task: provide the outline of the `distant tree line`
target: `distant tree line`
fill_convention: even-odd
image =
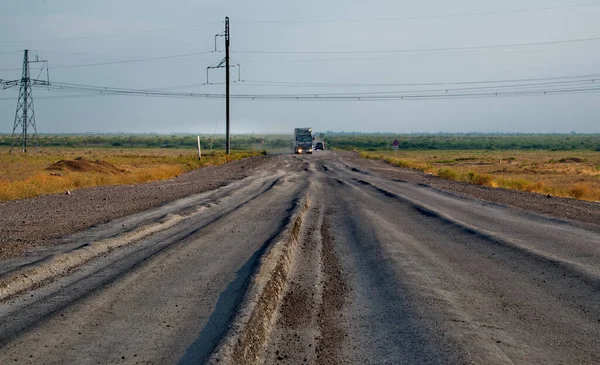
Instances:
[[[513,150],[517,149],[528,150],[538,149],[551,150],[593,150],[600,151],[600,134],[471,134],[364,134],[354,133],[350,134],[332,133],[321,133],[320,136],[330,148],[336,148],[348,150],[356,149],[370,151],[387,150],[392,149],[393,140],[399,140],[399,149],[430,150],[480,150],[484,149],[491,150]]]
[[[110,134],[102,135],[88,134],[78,135],[57,134],[53,135],[39,135],[39,146],[46,147],[101,148],[188,148],[193,149],[197,148],[197,136],[193,135],[132,135]],[[233,135],[230,147],[234,150],[275,149],[291,147],[292,141],[292,136],[282,135]],[[201,136],[202,149],[208,149],[212,143],[212,149],[225,149],[225,136],[221,135],[209,136]],[[10,135],[0,135],[0,146],[11,146],[11,140]]]
[[[551,150],[593,150],[600,151],[600,134],[489,134],[474,133],[454,134],[447,133],[429,134],[355,133],[326,132],[316,134],[316,139],[324,141],[327,147],[348,150],[354,149],[371,151],[388,150],[392,148],[392,142],[397,139],[400,149],[428,150],[513,150],[517,149],[528,150],[538,149]],[[111,148],[196,148],[198,138],[194,135],[166,135],[144,134],[131,135],[123,134],[45,134],[38,136],[41,147]],[[231,146],[233,150],[268,150],[292,147],[293,135],[255,135],[233,135]],[[218,150],[225,149],[225,137],[221,135],[202,135],[201,140],[203,149],[213,148]],[[0,135],[0,146],[10,146],[11,141],[10,135]]]

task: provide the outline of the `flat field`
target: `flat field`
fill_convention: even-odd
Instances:
[[[57,193],[84,187],[106,185],[132,184],[172,178],[182,173],[199,167],[222,164],[228,161],[261,154],[257,151],[235,151],[228,157],[222,152],[207,153],[199,162],[196,150],[186,149],[134,148],[78,148],[44,147],[40,153],[33,152],[25,154],[19,153],[8,154],[8,147],[0,147],[0,201],[35,197],[42,194]]]
[[[556,151],[538,150],[534,151],[512,150],[493,151],[487,150],[446,150],[408,151],[398,150],[396,157],[392,151],[380,152],[361,152],[361,157],[383,159],[394,165],[417,169],[448,179],[462,181],[475,184],[513,189],[593,201],[600,201],[600,151]]]

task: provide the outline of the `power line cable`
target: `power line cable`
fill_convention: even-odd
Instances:
[[[495,85],[471,87],[462,87],[450,89],[432,89],[410,90],[382,91],[375,92],[347,93],[349,92],[341,93],[330,93],[327,95],[372,95],[395,94],[420,93],[424,94],[426,93],[443,92],[450,93],[458,91],[473,90],[492,90],[515,89],[536,89],[543,87],[545,91],[560,87],[564,87],[568,85],[589,84],[596,84],[596,79],[588,79],[586,80],[579,80],[561,81],[538,83],[499,85]]]
[[[355,83],[313,82],[283,81],[249,80],[238,81],[242,84],[247,83],[259,83],[287,86],[333,86],[338,87],[361,86],[435,86],[458,85],[487,84],[498,84],[507,83],[565,81],[569,82],[574,81],[590,81],[594,82],[600,78],[600,73],[595,73],[591,74],[569,75],[546,77],[514,78],[510,79],[475,80],[448,82],[399,83]],[[73,87],[92,88],[102,90],[108,89],[117,90],[141,90],[129,88],[102,86],[60,82],[53,82],[51,86],[60,87]],[[183,88],[198,86],[207,86],[221,84],[223,83],[205,84],[190,84],[151,88],[143,89],[144,91],[153,90],[161,90]]]
[[[434,86],[457,85],[488,84],[484,86],[474,87],[468,89],[484,89],[495,88],[518,87],[545,86],[578,83],[595,83],[600,76],[596,74],[594,75],[585,75],[573,77],[566,76],[562,77],[533,78],[525,79],[500,80],[484,81],[470,81],[458,82],[434,83],[391,84],[339,84],[301,83],[300,85],[310,86],[315,85],[341,86],[345,87],[350,86],[379,86],[383,85],[388,86]],[[157,92],[161,90],[174,89],[193,85],[173,86],[169,87],[145,89],[118,88],[114,87],[98,86],[68,83],[53,82],[49,87],[62,90],[79,89],[97,91],[124,91]],[[509,83],[514,83],[511,85],[493,85],[494,83],[498,84]],[[285,85],[296,86],[296,83],[282,84]],[[516,82],[528,82],[524,84],[513,84]],[[544,81],[546,82],[529,83],[533,81]],[[458,88],[450,89],[443,90],[455,90]],[[196,84],[206,86],[208,84]],[[416,92],[421,90],[414,90]]]
[[[551,95],[585,93],[600,92],[600,86],[596,87],[584,88],[575,88],[552,90],[537,90],[515,91],[491,92],[472,93],[450,94],[443,93],[428,95],[357,95],[353,96],[347,95],[323,95],[325,94],[303,95],[235,95],[231,98],[241,99],[260,100],[266,100],[273,101],[277,100],[300,101],[379,101],[406,100],[424,100],[447,99],[463,99],[493,97],[514,97],[518,96]]]
[[[398,53],[416,53],[435,52],[478,50],[508,48],[529,47],[563,44],[600,41],[600,37],[592,37],[588,38],[584,38],[564,40],[533,42],[510,44],[491,45],[479,46],[456,47],[417,49],[406,49],[384,50],[363,50],[341,51],[283,51],[261,50],[236,50],[235,53],[256,54],[375,54]]]
[[[526,43],[463,47],[434,48],[426,49],[407,49],[385,50],[365,50],[343,51],[275,51],[253,50],[246,50],[236,51],[237,53],[248,54],[350,54],[383,54],[406,53],[433,53],[453,51],[463,51],[486,50],[512,48],[567,44],[572,43],[580,43],[596,41],[600,41],[600,37],[592,37],[577,39]],[[90,63],[52,66],[51,69],[58,69],[79,68],[101,66],[123,64],[136,63],[152,61],[188,57],[198,55],[215,53],[212,51],[202,51],[200,52],[195,52],[163,56],[142,58],[127,60],[122,60]],[[351,59],[339,58],[333,59],[305,60],[293,60],[293,62],[322,61],[361,60],[364,58],[353,58]],[[20,71],[20,68],[5,68],[0,71]]]
[[[47,100],[50,99],[68,99],[85,98],[98,97],[107,96],[111,96],[109,95],[105,95],[97,93],[85,93],[80,94],[59,95],[47,96],[36,96],[36,100],[43,99]],[[5,101],[13,101],[16,99],[14,98],[0,98],[0,100]]]
[[[583,94],[600,92],[600,87],[592,87],[588,88],[577,88],[553,90],[511,91],[501,92],[472,93],[454,94],[416,95],[371,95],[342,96],[314,95],[231,95],[233,99],[260,101],[352,101],[356,102],[367,101],[435,100],[456,99],[469,99],[505,97],[554,95],[579,94]],[[200,94],[192,93],[170,94],[134,93],[122,93],[118,94],[98,94],[94,96],[108,95],[139,96],[177,98],[218,98],[222,99],[226,95],[218,94]],[[71,98],[90,97],[94,95],[66,95],[61,97],[39,97],[45,99],[54,99]],[[0,98],[0,100],[14,101],[14,98]]]
[[[437,61],[441,57],[472,56],[477,55],[481,56],[502,51],[503,55],[512,54],[524,57],[525,53],[554,52],[558,51],[565,52],[565,47],[572,47],[577,49],[581,49],[585,47],[586,51],[595,52],[595,49],[587,47],[585,43],[573,43],[569,45],[565,44],[542,46],[531,48],[498,48],[475,50],[459,50],[442,52],[402,53],[390,53],[367,56],[356,56],[352,57],[344,56],[334,56],[315,58],[309,58],[297,57],[286,59],[276,59],[272,57],[259,59],[245,59],[244,63],[275,64],[281,64],[290,63],[295,64],[325,62],[362,61],[385,60],[396,60],[419,59],[435,57]]]
[[[62,65],[49,67],[52,69],[59,69],[76,68],[98,66],[111,65],[120,64],[135,63],[151,61],[170,59],[177,58],[186,57],[204,54],[209,54],[214,52],[211,51],[204,51],[200,52],[196,52],[163,56],[155,57],[142,58],[127,60],[112,61],[95,63],[82,64]],[[11,69],[0,69],[0,71],[15,71],[20,69],[13,68]]]
[[[268,86],[275,86],[279,85],[284,86],[321,87],[388,87],[411,86],[434,86],[457,85],[489,84],[500,83],[533,82],[552,81],[578,79],[588,79],[593,80],[600,79],[600,74],[587,74],[583,75],[578,75],[551,77],[529,78],[503,79],[470,81],[448,82],[436,82],[414,83],[317,83],[305,82],[283,81],[244,80],[239,84],[251,83],[264,84]]]
[[[571,84],[557,82],[553,85],[545,84],[503,85],[504,89],[491,91],[489,87],[448,89],[433,93],[437,90],[355,93],[274,94],[238,94],[230,96],[236,99],[259,100],[335,101],[400,100],[408,100],[462,98],[470,98],[502,96],[548,95],[574,93],[587,93],[600,91],[600,85],[577,87]],[[64,84],[41,85],[37,86],[52,91],[77,92],[95,92],[107,95],[123,95],[180,98],[225,98],[224,94],[204,93],[194,93],[142,90],[104,87],[88,85]],[[593,83],[596,80],[587,80]]]

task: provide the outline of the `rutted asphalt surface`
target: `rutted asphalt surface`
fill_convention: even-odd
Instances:
[[[402,181],[368,170],[368,163],[329,151],[308,156],[276,156],[244,180],[71,236],[66,242],[86,242],[117,235],[121,227],[157,222],[167,214],[188,214],[180,223],[92,261],[57,280],[0,303],[0,363],[29,364],[94,363],[187,364],[202,363],[226,331],[259,258],[277,236],[298,197],[308,194],[311,204],[305,216],[286,289],[264,357],[266,364],[600,364],[600,234],[574,222],[563,221]]]
[[[71,191],[72,195],[58,194],[43,195],[35,198],[0,202],[0,260],[22,255],[27,250],[38,246],[61,245],[63,236],[140,212],[192,195],[215,189],[248,176],[267,161],[267,156],[258,156],[242,160],[233,161],[223,165],[206,167],[188,172],[171,179],[132,185],[105,186],[78,189]]]

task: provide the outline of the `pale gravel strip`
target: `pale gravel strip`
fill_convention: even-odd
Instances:
[[[228,332],[206,363],[210,365],[235,364],[242,364],[249,365],[262,363],[269,337],[273,327],[285,290],[289,273],[291,269],[295,252],[298,245],[298,238],[304,217],[310,205],[309,197],[304,197],[297,205],[290,221],[278,241],[261,260],[258,270],[254,275],[239,311]]]
[[[148,224],[140,227],[130,232],[117,236],[91,243],[85,247],[53,256],[38,264],[24,267],[25,268],[15,270],[6,275],[0,277],[0,301],[4,300],[12,296],[32,288],[56,277],[67,273],[71,270],[88,262],[96,257],[111,251],[133,243],[158,232],[174,226],[183,220],[188,219],[200,213],[206,208],[200,207],[192,214],[184,216],[176,214],[169,214],[161,222]]]

